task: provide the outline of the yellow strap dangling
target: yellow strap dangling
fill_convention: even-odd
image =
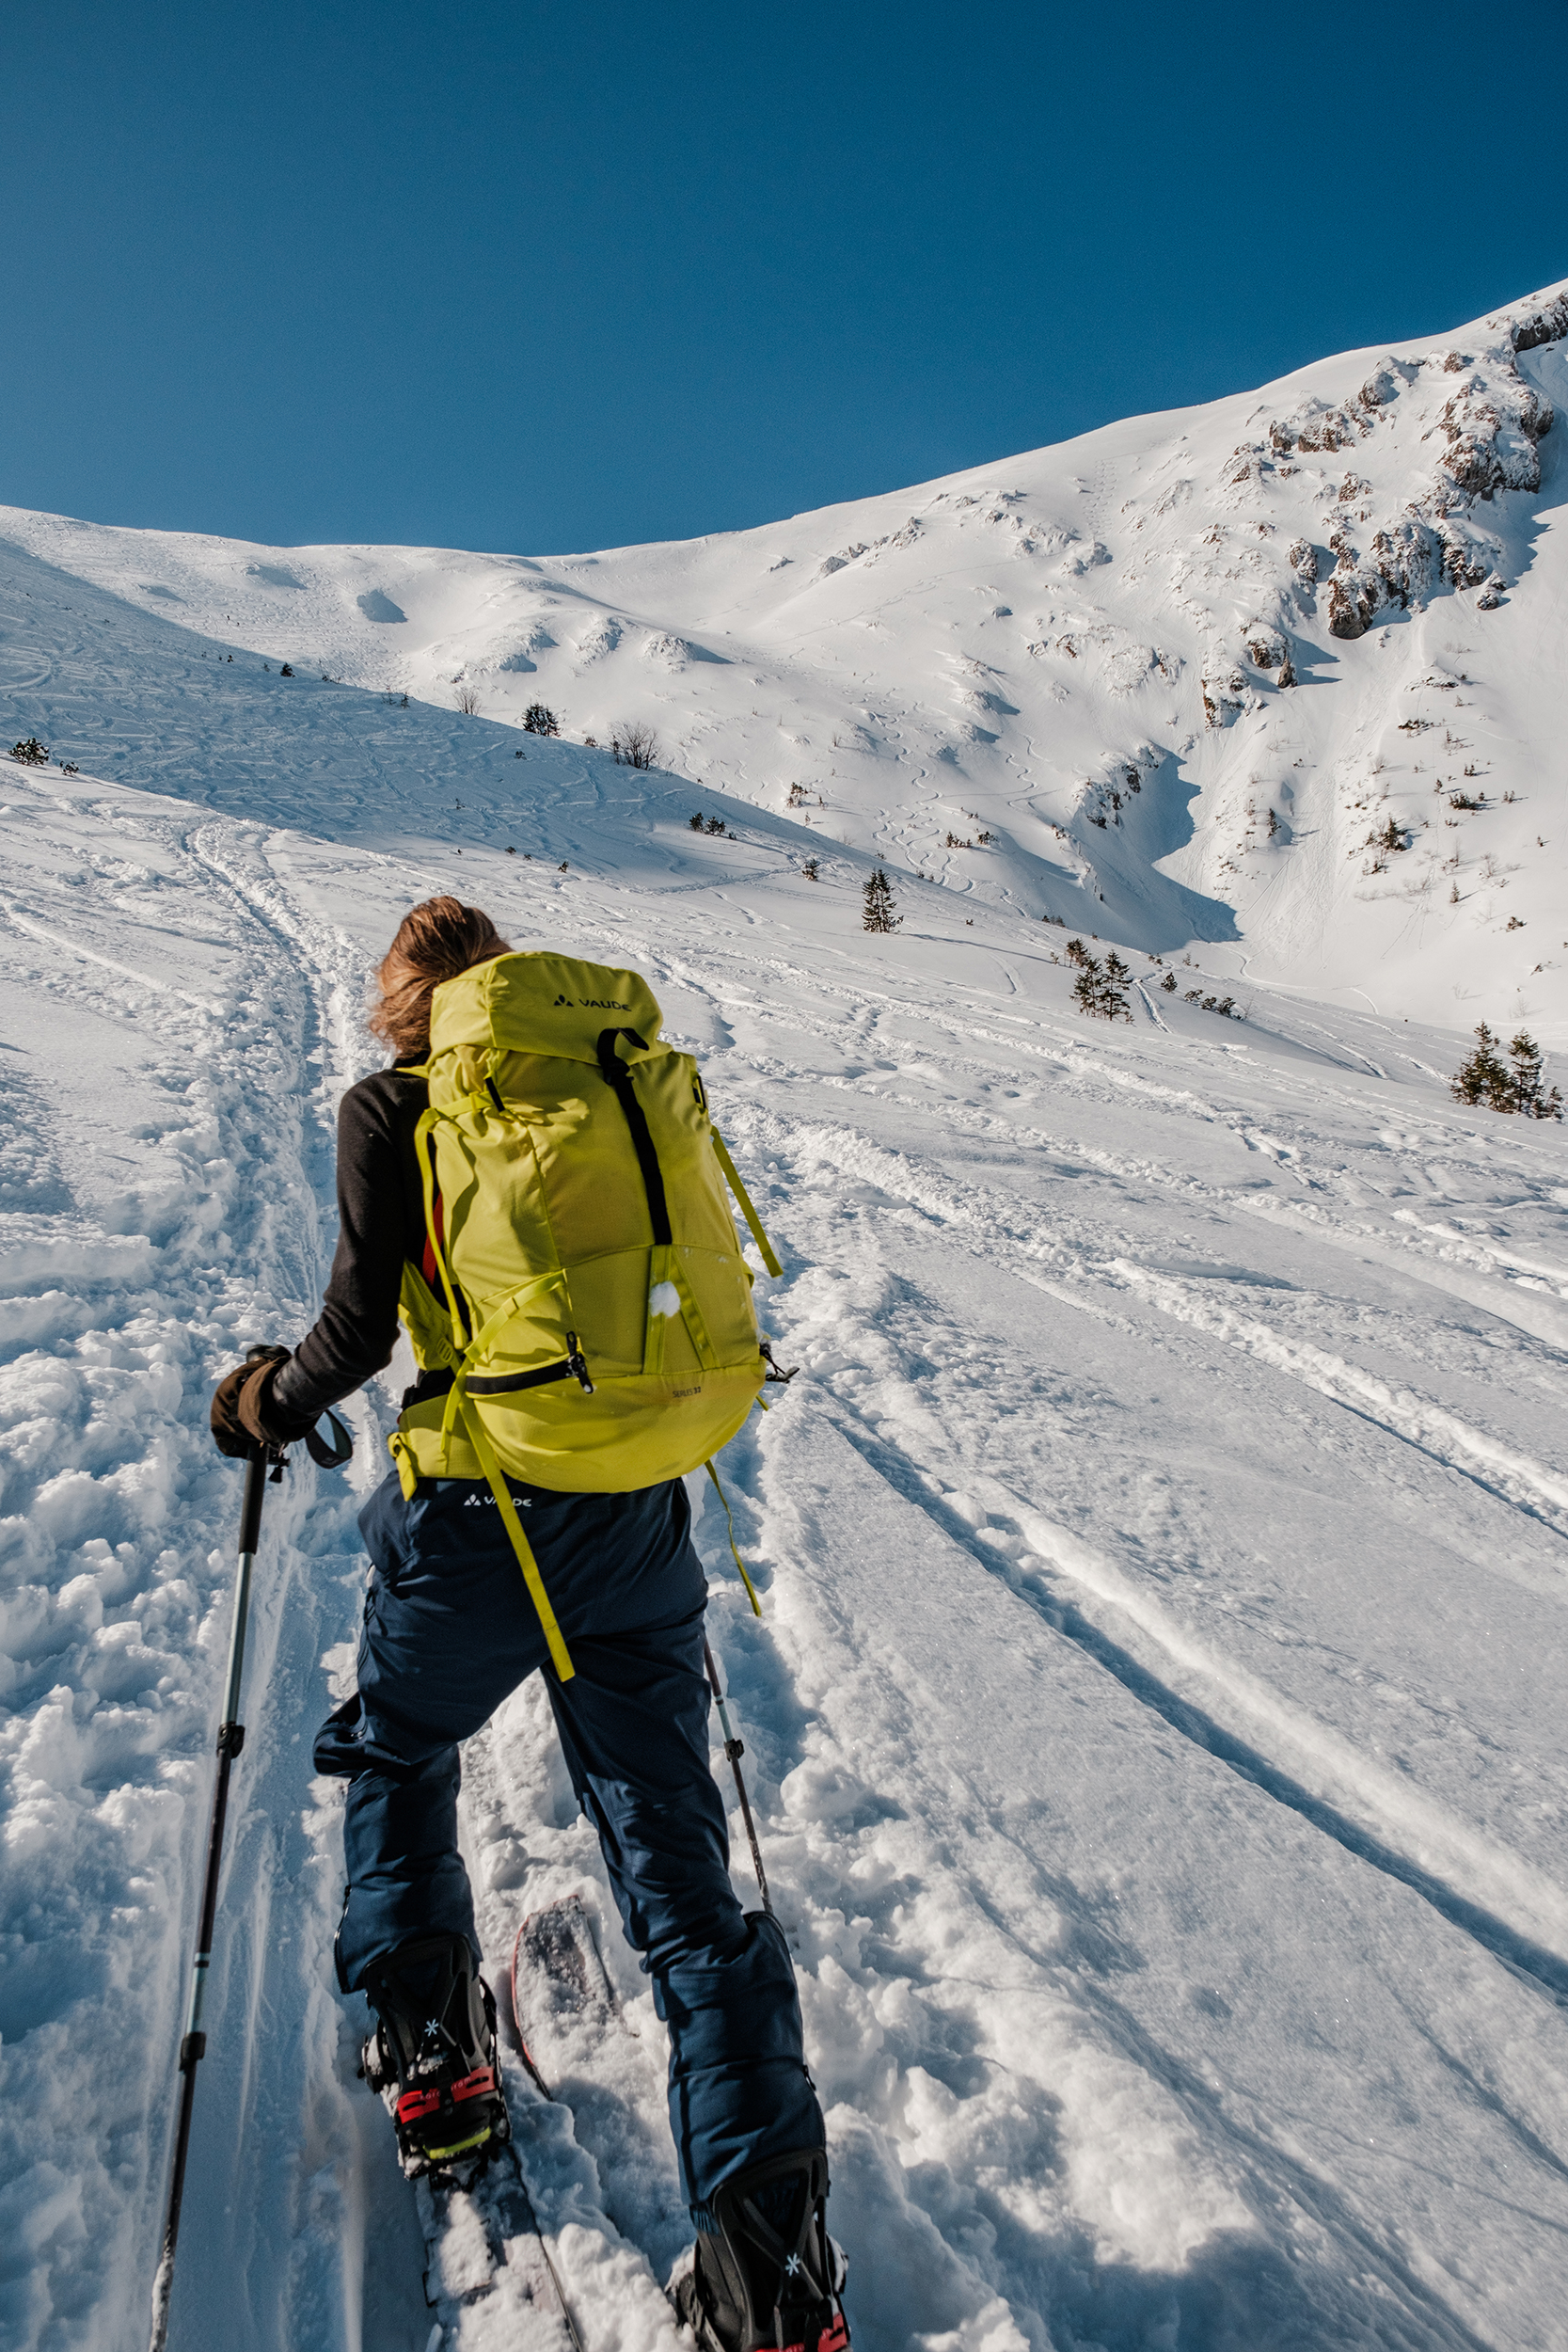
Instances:
[[[718,1130],[710,1126],[711,1137],[723,1172],[762,1256],[768,1274],[776,1279],[782,1275],[782,1268],[754,1208],[742,1184],[733,1160]]]
[[[736,1567],[749,1597],[754,1613],[759,1619],[762,1613],[757,1594],[736,1545],[731,1510],[713,1462],[710,1458],[705,1465],[724,1510],[728,1532],[729,1546]]]
[[[557,1675],[562,1682],[574,1678],[575,1670],[546,1593],[537,1565],[500,1468],[476,1409],[465,1400],[463,1423],[489,1485],[542,1626]]]

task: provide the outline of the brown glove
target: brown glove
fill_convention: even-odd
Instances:
[[[269,1426],[267,1418],[271,1387],[291,1351],[281,1348],[268,1348],[263,1355],[258,1353],[225,1375],[214,1389],[210,1414],[211,1431],[218,1452],[230,1458],[250,1459],[260,1452],[290,1442],[296,1433],[293,1428],[286,1432]]]

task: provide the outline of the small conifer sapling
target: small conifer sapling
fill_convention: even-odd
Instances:
[[[1509,1049],[1516,1110],[1524,1116],[1562,1120],[1563,1111],[1560,1089],[1543,1087],[1541,1050],[1528,1034],[1522,1031],[1513,1041]]]
[[[902,919],[895,914],[895,901],[885,871],[879,866],[863,887],[863,929],[868,932],[888,933],[899,929]]]

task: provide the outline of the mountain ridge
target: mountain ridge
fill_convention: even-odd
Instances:
[[[548,558],[372,547],[272,548],[205,534],[152,533],[0,510],[0,530],[27,551],[181,627],[360,686],[448,706],[461,693],[503,725],[541,699],[598,749],[627,721],[655,727],[666,767],[1006,914],[1054,921],[1167,956],[1201,946],[1212,969],[1465,1028],[1478,1015],[1568,1044],[1568,911],[1550,852],[1568,819],[1561,761],[1562,464],[1553,414],[1568,398],[1568,280],[1437,337],[1324,358],[1254,391],[1110,425],[1060,445],[733,533]]]

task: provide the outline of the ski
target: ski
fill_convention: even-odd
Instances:
[[[520,2054],[532,2081],[547,2100],[555,2097],[546,2074],[558,2074],[567,2054],[566,2044],[582,2030],[595,2036],[613,2024],[628,2031],[595,1939],[588,1909],[579,1894],[571,1894],[524,1918],[515,1939],[510,1967],[511,2006]]]
[[[404,1945],[396,1958],[367,1971],[366,1988],[377,2021],[361,2052],[360,2074],[393,2119],[404,2172],[413,2185],[426,2251],[423,2284],[425,2306],[438,2315],[426,2352],[464,2352],[464,2346],[520,2345],[528,2352],[584,2352],[513,2135],[511,2108],[498,2036],[499,2008],[464,1939],[439,1936]],[[469,2328],[463,2313],[483,2302],[483,2318]],[[536,2087],[544,2085],[526,2049],[522,2058]],[[514,2079],[512,2098],[528,2098]]]
[[[439,2322],[441,2352],[460,2352],[464,2311],[485,2303],[485,2341],[495,2341],[492,2316],[509,2328],[508,2341],[527,2352],[585,2351],[514,2143],[506,2142],[466,2187],[427,2177],[415,2185],[429,2259],[424,2273],[425,2302]]]
[[[585,2352],[584,2343],[530,2188],[517,2144],[528,2147],[528,2114],[538,2116],[513,2070],[509,2095],[520,2102],[516,2137],[500,2139],[468,2177],[456,2179],[437,2169],[414,2182],[426,2247],[425,2302],[436,2322],[425,2352],[488,2352],[503,2343],[509,2352]],[[607,2029],[637,2039],[605,1969],[587,1902],[575,1893],[526,1917],[515,1940],[500,2014],[509,2072],[519,2062],[537,2096],[566,2115],[574,2112],[554,2088],[561,2081],[581,2082],[580,2065],[602,2042]],[[657,2341],[661,2333],[650,2312],[642,2317],[642,2340]],[[663,2293],[650,2278],[646,2293],[662,2305]],[[678,2323],[670,2312],[671,2342]]]
[[[515,1940],[510,1974],[511,2010],[518,2054],[540,2094],[555,2103],[557,2083],[571,2084],[576,2096],[593,2097],[587,2083],[611,2035],[636,2036],[636,2028],[622,2007],[602,1958],[589,1904],[574,1893],[525,1917]],[[789,2342],[795,2352],[849,2352],[849,2334],[842,2305],[847,2268],[841,2249],[823,2232],[815,2263],[822,2280],[823,2317]],[[716,2328],[698,2285],[694,2246],[678,2263],[663,2290],[673,2325],[690,2331],[702,2352],[721,2352],[729,2337]],[[741,2230],[761,2237],[798,2272],[801,2258],[811,2261],[805,2234],[811,2210],[827,2192],[827,2164],[821,2156],[818,2178],[811,2183],[789,2228],[800,2233],[800,2253],[746,2206]],[[782,2159],[787,2176],[795,2160]]]

